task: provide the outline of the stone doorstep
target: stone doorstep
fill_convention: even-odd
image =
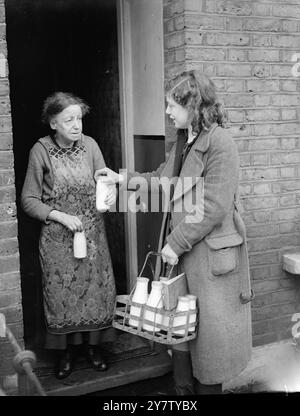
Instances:
[[[247,393],[270,392],[283,392],[288,393],[300,391],[300,352],[296,350],[293,340],[290,339],[253,348],[251,360],[245,370],[241,372],[238,376],[223,384],[223,391],[226,393]]]

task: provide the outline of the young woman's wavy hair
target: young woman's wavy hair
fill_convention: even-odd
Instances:
[[[218,100],[214,83],[206,76],[198,71],[192,70],[193,71],[184,72],[166,84],[166,98],[171,97],[174,101],[187,109],[191,115],[191,121],[193,132],[197,134],[203,130],[208,130],[214,122],[225,128],[226,118],[225,112],[221,104]]]

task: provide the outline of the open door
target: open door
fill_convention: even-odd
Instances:
[[[117,0],[119,63],[121,134],[123,165],[129,172],[135,171],[144,172],[155,170],[165,158],[165,151],[164,138],[165,134],[164,113],[164,73],[163,50],[163,0]],[[147,251],[156,250],[158,241],[160,225],[162,217],[160,213],[139,213],[126,212],[125,217],[125,233],[127,265],[127,289],[132,288],[145,257]]]

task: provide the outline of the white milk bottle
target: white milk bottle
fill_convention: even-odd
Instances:
[[[149,279],[144,277],[138,277],[137,279],[136,286],[131,301],[143,305],[141,304],[146,304],[148,297],[148,283]],[[141,307],[133,305],[131,305],[130,310],[130,314],[139,318],[141,314]],[[139,321],[137,319],[131,318],[129,320],[129,325],[133,327],[138,327],[138,325]]]

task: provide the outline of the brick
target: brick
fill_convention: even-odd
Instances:
[[[175,16],[174,22],[174,26],[175,30],[177,30],[178,31],[183,29],[185,25],[185,21],[184,16],[177,16],[176,18]]]
[[[0,96],[8,96],[9,94],[9,87],[8,80],[6,80],[0,79]],[[0,53],[2,52],[1,49],[1,44],[0,47]]]
[[[0,203],[16,202],[15,201],[16,197],[15,192],[15,187],[10,186],[10,187],[0,188]]]
[[[266,4],[262,4],[254,3],[253,6],[253,15],[256,16],[270,16],[271,14],[271,5]]]
[[[270,106],[272,97],[271,95],[255,95],[254,98],[254,105],[258,107],[261,106],[267,107],[265,106]]]
[[[256,195],[262,195],[267,194],[272,192],[271,184],[269,183],[255,183],[253,186],[253,193]]]
[[[262,252],[267,250],[270,248],[269,245],[269,240],[266,238],[262,238],[258,239],[254,239],[248,240],[248,251],[252,253],[255,252]]]
[[[298,32],[298,23],[297,21],[287,20],[283,20],[282,23],[282,31],[285,32]]]
[[[258,110],[246,110],[246,120],[251,121],[272,121],[280,120],[280,111],[278,110],[273,109],[271,110],[262,109]]]
[[[281,192],[287,191],[291,191],[300,190],[300,185],[298,180],[293,180],[295,181],[289,180],[291,181],[287,181],[281,182]]]
[[[281,178],[291,178],[295,177],[295,168],[293,167],[288,167],[284,168],[280,168],[280,174]]]
[[[248,18],[245,23],[245,27],[247,31],[268,32],[279,32],[281,29],[281,23],[279,19],[269,19],[259,18],[261,19],[255,18]]]
[[[20,303],[21,299],[21,294],[20,292],[16,292],[16,290],[12,290],[14,291],[8,291],[0,292],[0,304],[2,308],[8,307]]]
[[[5,132],[10,132],[12,131],[12,127],[11,118],[7,116],[0,116],[0,133]]]
[[[217,75],[220,76],[224,76],[233,77],[237,76],[238,77],[246,77],[251,76],[251,65],[245,64],[228,64],[224,63],[226,64],[216,64],[217,71]]]
[[[281,206],[292,206],[296,204],[296,195],[294,194],[290,194],[288,195],[282,196],[279,201]]]
[[[249,143],[249,149],[250,151],[265,150],[271,150],[278,149],[280,148],[280,144],[279,139],[251,139]]]
[[[276,223],[272,225],[268,224],[269,225],[249,226],[247,229],[247,236],[248,238],[259,237],[264,237],[277,235],[279,232],[279,227]]]
[[[245,20],[246,19],[240,18],[231,17],[226,19],[226,29],[230,31],[240,31],[244,30]]]
[[[247,61],[247,51],[240,49],[230,49],[228,52],[228,58],[230,61],[243,62]]]
[[[272,105],[277,106],[296,106],[300,105],[300,97],[297,95],[288,94],[290,95],[283,94],[279,94],[281,95],[273,95],[272,98]]]
[[[273,65],[272,68],[272,75],[278,77],[292,77],[292,71],[291,73],[292,67],[290,64],[286,65],[282,64],[283,65]],[[300,44],[300,40],[299,38],[299,42]]]
[[[209,30],[224,30],[225,28],[224,19],[221,17],[214,16],[210,16],[193,15],[186,14],[184,24],[185,22],[185,27],[188,29]]]
[[[247,86],[246,90],[248,91],[262,93],[262,92],[266,92],[270,93],[271,92],[275,92],[279,91],[279,81],[277,80],[247,80]]]
[[[18,242],[17,238],[13,238],[9,239],[1,239],[0,242],[0,257],[4,256],[8,256],[16,254],[18,254]]]
[[[270,264],[278,262],[278,254],[275,252],[269,252],[271,253],[264,252],[266,253],[252,254],[250,252],[249,257],[249,261],[250,265],[263,264]]]
[[[230,92],[243,92],[245,89],[245,84],[243,80],[239,80],[233,79],[235,80],[229,80],[229,78],[226,82],[227,87],[226,91],[229,93]]]
[[[280,224],[279,225],[279,230],[280,234],[291,233],[295,231],[296,229],[296,224],[294,223],[282,223]]]
[[[250,271],[251,277],[251,281],[255,280],[259,280],[266,279],[270,276],[270,268],[267,266],[261,266],[259,267],[252,267]]]
[[[225,59],[225,51],[220,49],[212,49],[198,48],[194,48],[186,47],[186,57],[187,59],[203,61],[205,62],[208,61],[212,61],[216,60],[217,61],[221,61]]]
[[[246,166],[250,166],[250,155],[240,155],[240,166],[242,167]]]
[[[202,11],[202,0],[184,0],[184,7],[185,11],[189,11],[200,12]]]
[[[272,134],[276,136],[280,136],[290,134],[297,134],[299,131],[299,125],[298,123],[294,123],[286,122],[284,123],[277,123],[277,124],[272,126]]]
[[[228,119],[229,121],[234,123],[235,122],[243,122],[244,120],[244,112],[239,110],[239,111],[230,110],[226,112],[228,113]]]
[[[184,45],[184,33],[182,32],[175,32],[177,33],[172,33],[167,36],[165,36],[165,44],[167,49],[170,49],[179,47]]]
[[[297,152],[295,151],[291,153],[285,153],[281,152],[279,153],[275,153],[271,155],[271,163],[274,164],[290,164],[299,163],[300,161],[300,152]]]
[[[249,137],[250,133],[251,130],[249,125],[243,124],[239,125],[241,126],[232,126],[230,127],[230,131],[232,134],[234,138],[239,137]]]
[[[263,165],[261,166],[266,166],[270,164],[270,159],[269,154],[265,154],[266,153],[262,154],[252,154],[251,157],[251,165],[254,166]]]
[[[252,10],[251,6],[248,2],[233,0],[234,1],[224,0],[217,0],[216,3],[216,12],[220,14],[227,14],[241,16],[248,16],[252,14]]]
[[[12,133],[1,133],[0,136],[0,151],[3,150],[10,150],[13,148],[13,144]]]
[[[253,218],[255,223],[267,223],[271,222],[272,216],[270,211],[254,211],[253,214]]]
[[[214,46],[220,45],[225,46],[246,46],[250,44],[250,37],[249,35],[241,34],[229,34],[225,32],[226,33],[211,33],[207,34],[206,40],[206,44]]]
[[[3,239],[17,237],[18,230],[16,221],[10,221],[8,222],[0,222],[0,238]]]
[[[248,94],[223,94],[219,94],[219,99],[221,96],[225,104],[226,108],[231,107],[250,107],[254,106],[254,98],[252,95]]]
[[[260,35],[253,35],[252,40],[253,38],[253,46],[256,47],[266,47],[271,46],[271,37],[268,33],[268,35],[264,35],[258,34]]]
[[[288,64],[293,65],[293,61],[292,59],[295,53],[294,51],[288,50],[282,50],[280,51],[281,57],[280,61],[284,63],[290,63]]]
[[[255,65],[252,69],[252,73],[254,77],[261,78],[266,78],[270,76],[271,70],[269,65]]]
[[[252,311],[252,316],[253,320],[257,321],[263,319],[270,319],[275,317],[294,313],[295,309],[295,306],[291,304],[287,304],[283,305],[277,305],[267,306],[259,308],[253,308]]]
[[[173,0],[165,6],[164,7],[163,13],[165,18],[167,19],[172,17],[176,14],[180,14],[183,13],[184,9],[184,0]]]
[[[299,117],[297,117],[297,113],[296,110],[288,109],[290,110],[284,109],[282,111],[282,120],[295,120]]]
[[[6,169],[8,170],[0,170],[0,186],[7,186],[12,185],[15,183],[14,174],[14,170],[10,169],[12,170]]]
[[[215,7],[216,9],[215,0],[203,0],[204,4],[203,5],[203,11],[207,13],[215,13]]]
[[[243,205],[246,210],[254,210],[258,209],[275,208],[278,206],[278,200],[277,196],[271,197],[257,197],[259,196],[255,197],[249,198],[244,201]]]
[[[264,168],[266,169],[258,168],[254,168],[250,169],[242,170],[242,180],[257,180],[270,179],[274,179],[278,178],[278,170],[275,168]]]
[[[14,273],[1,274],[0,279],[0,292],[3,291],[11,290],[16,289],[20,289],[21,280],[20,279],[20,273],[18,272],[12,272]],[[0,309],[0,313],[2,313],[1,308]]]
[[[224,91],[226,90],[227,92],[226,87],[226,81],[221,79],[215,79],[214,82],[215,86],[217,91]]]
[[[300,37],[295,35],[291,36],[292,35],[271,35],[271,44],[273,47],[284,48],[293,48],[297,51],[300,43]]]
[[[284,4],[286,5],[273,5],[273,16],[277,16],[281,18],[286,17],[288,17],[300,19],[300,6],[294,5],[288,5]]]
[[[249,50],[248,55],[249,61],[253,61],[253,62],[257,61],[274,62],[278,61],[280,60],[279,51],[277,50],[266,50],[268,51],[262,50]]]
[[[273,131],[272,124],[270,123],[266,124],[254,124],[252,127],[253,131],[253,135],[256,136],[260,137],[263,136],[267,136],[272,135],[272,129]]]
[[[23,313],[22,315],[22,307],[21,303],[15,305],[3,308],[1,306],[0,311],[1,314],[2,312],[5,316],[6,320],[6,322],[10,323],[19,322],[22,320]]]
[[[295,235],[285,235],[278,237],[269,239],[270,249],[280,249],[292,246],[296,246],[297,244],[297,236]]]
[[[11,220],[16,218],[16,207],[14,203],[8,203],[4,204],[0,204],[0,217],[2,221]]]
[[[287,208],[285,209],[279,209],[273,212],[272,215],[272,221],[276,221],[289,220],[287,221],[293,220],[297,218],[299,218],[300,210],[299,208]]]
[[[247,195],[251,195],[252,193],[252,186],[248,184],[240,184],[239,189],[241,197],[242,196]]]

